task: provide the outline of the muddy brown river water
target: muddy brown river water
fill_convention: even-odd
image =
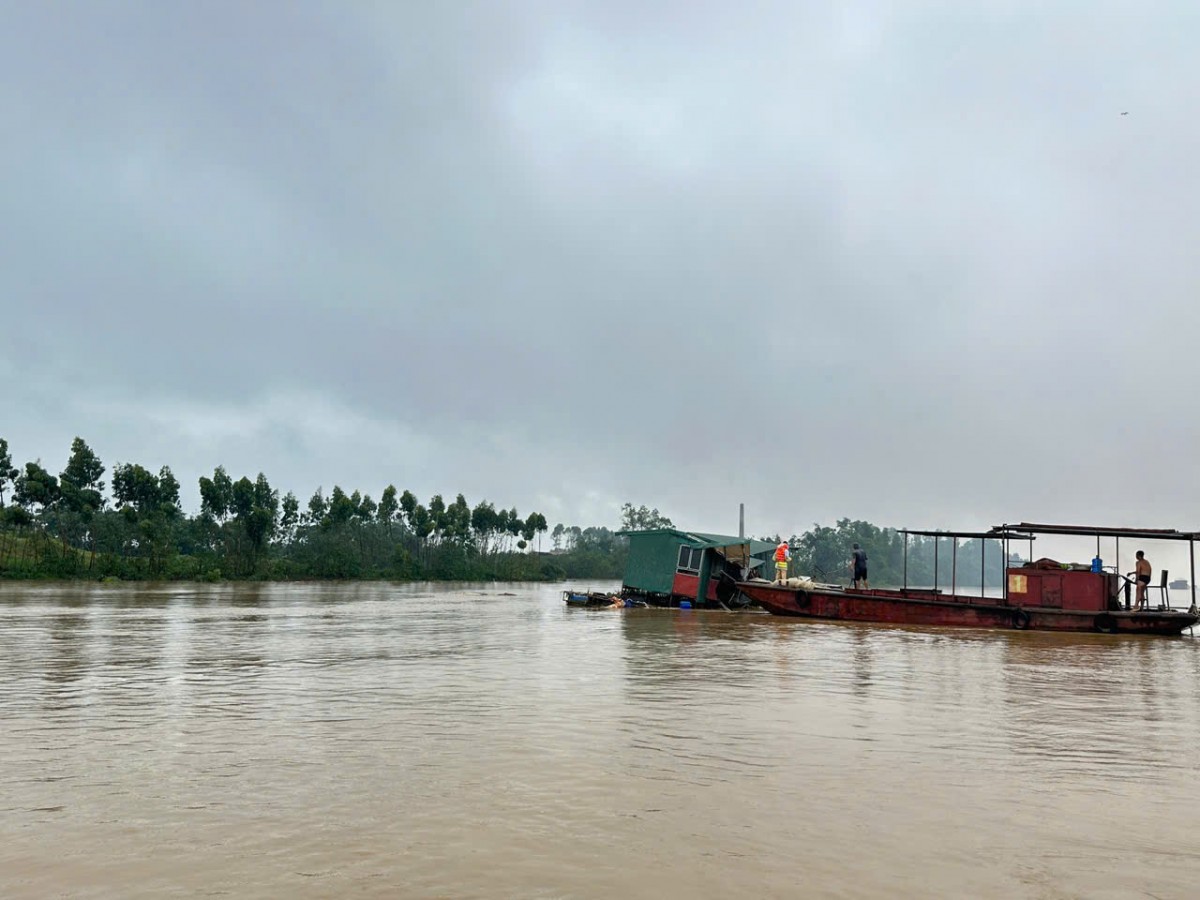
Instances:
[[[556,585],[4,585],[0,590],[0,897],[470,898],[731,897],[1193,898],[1200,895],[1200,792],[1194,772],[1200,744],[1200,640],[809,624],[750,613],[566,609]]]

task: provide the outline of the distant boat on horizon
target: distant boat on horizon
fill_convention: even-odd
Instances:
[[[1184,579],[1179,579],[1169,582],[1169,588],[1173,590],[1186,590],[1190,587],[1188,581]]]

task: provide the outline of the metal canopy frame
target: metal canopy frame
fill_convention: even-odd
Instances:
[[[909,529],[898,529],[899,533],[904,534],[903,555],[903,583],[902,590],[907,590],[907,561],[909,536],[934,537],[934,578],[933,591],[938,592],[939,564],[939,551],[941,539],[948,538],[952,540],[952,574],[951,595],[956,595],[957,569],[957,548],[959,539],[979,539],[981,543],[981,597],[986,597],[986,540],[1001,540],[1004,554],[1002,572],[1006,569],[1009,556],[1009,539],[1034,540],[1025,534],[1009,533],[1002,527],[1000,530],[994,529],[985,532],[975,531],[921,530]],[[1007,579],[1002,577],[1003,595],[1007,601]]]
[[[1193,541],[1200,540],[1200,532],[1182,532],[1175,529],[1159,529],[1082,526],[1026,523],[995,525],[987,535],[996,537],[1003,533],[1018,533],[1023,540],[1030,534],[1052,534],[1072,536],[1129,537],[1159,540],[1178,540]]]

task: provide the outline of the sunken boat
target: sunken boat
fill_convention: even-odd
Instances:
[[[675,528],[654,529],[618,532],[629,539],[629,550],[621,591],[622,596],[643,601],[652,606],[669,607],[728,609],[749,604],[750,599],[737,590],[736,585],[763,569],[775,547],[774,543],[741,537],[701,532],[690,532]]]

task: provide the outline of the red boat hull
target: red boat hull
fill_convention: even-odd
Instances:
[[[913,590],[846,590],[822,588],[803,589],[762,582],[740,582],[737,587],[742,593],[775,615],[820,619],[916,625],[1027,629],[1031,630],[1163,635],[1176,635],[1200,621],[1200,617],[1190,612],[1170,610],[1138,612],[1083,610],[1007,605],[992,598],[960,596]]]

